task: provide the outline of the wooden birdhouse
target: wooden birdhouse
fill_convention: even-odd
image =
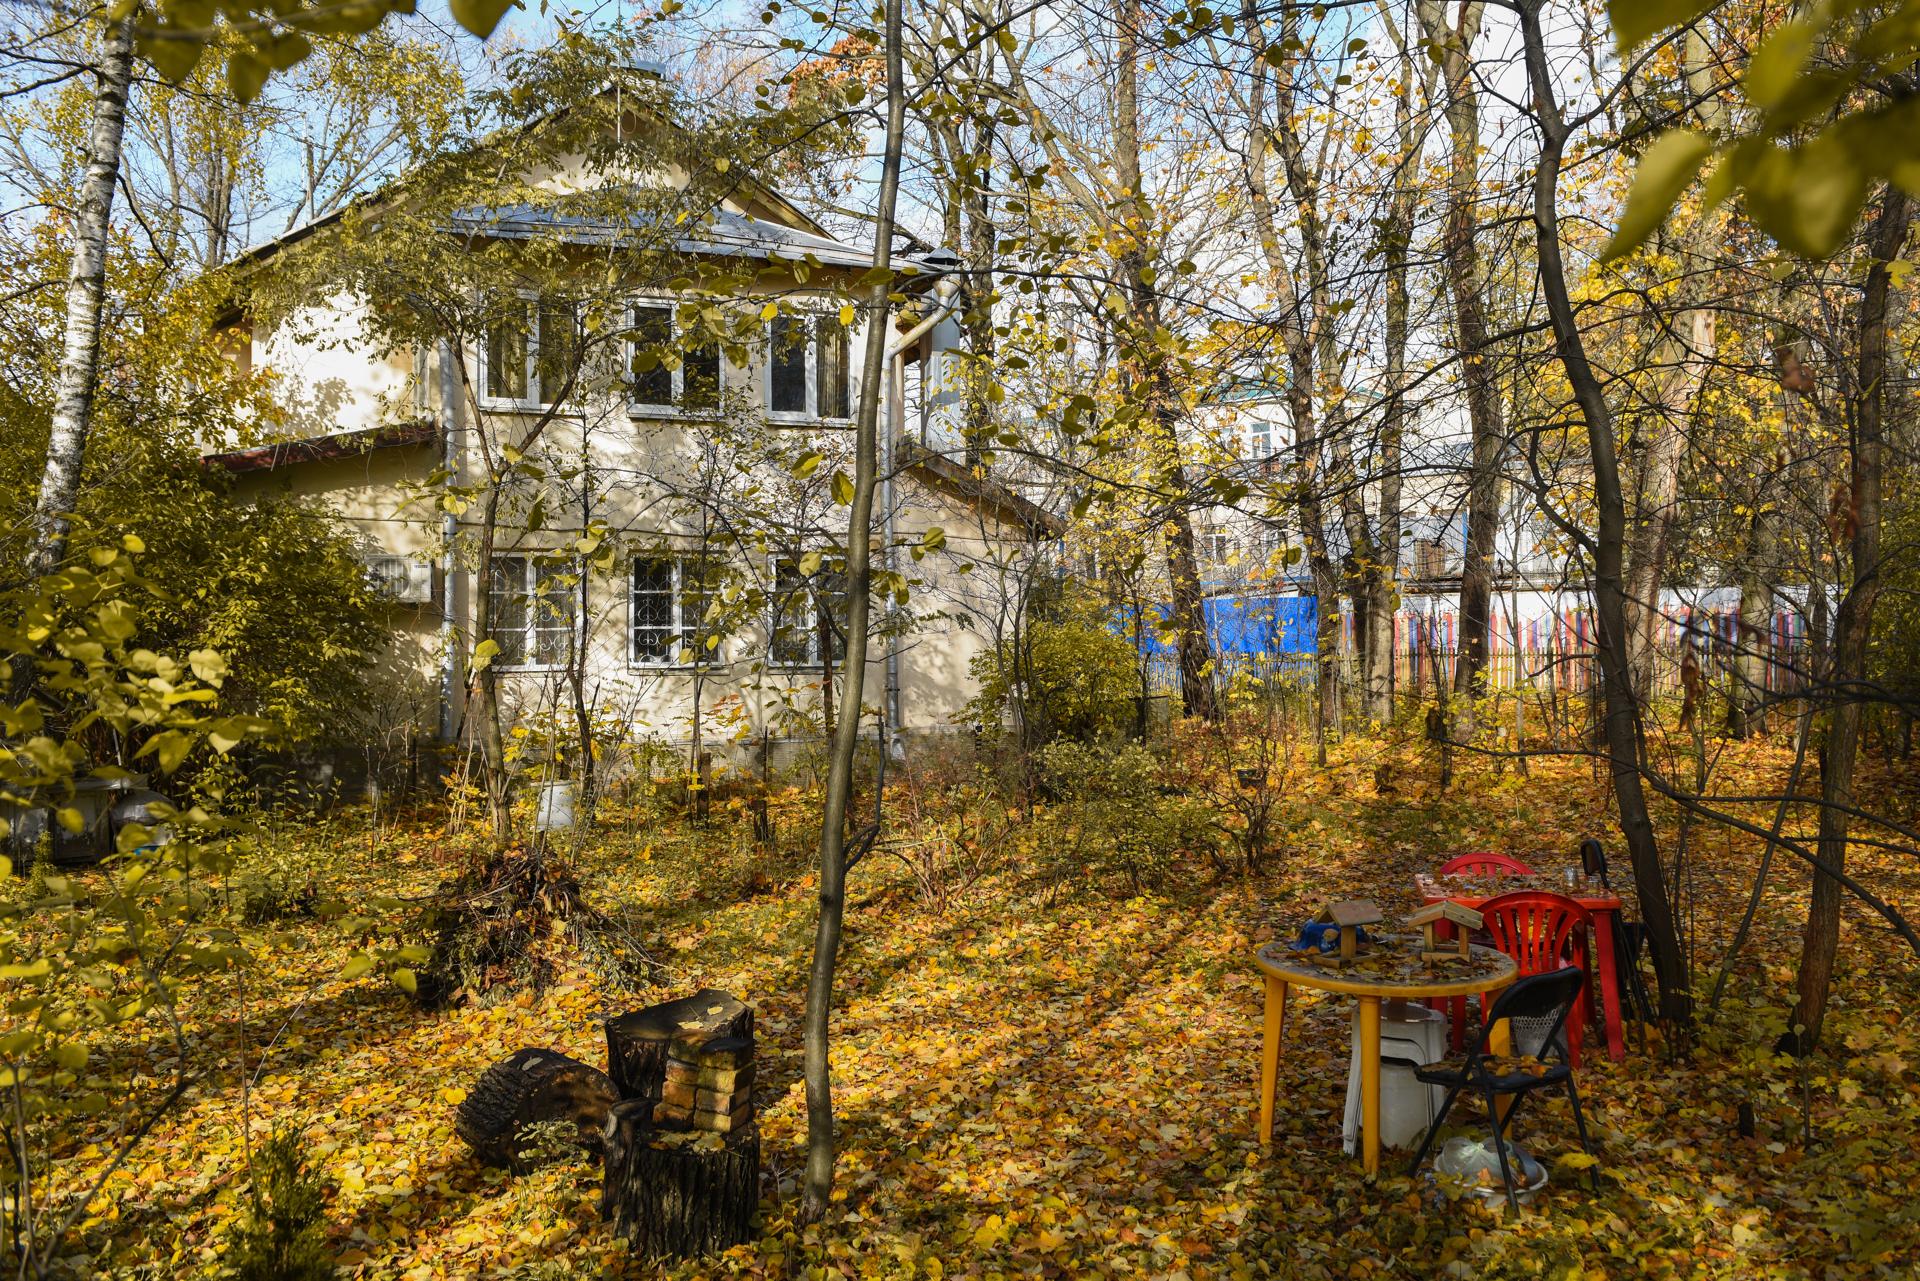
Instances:
[[[1363,926],[1376,924],[1384,918],[1374,902],[1361,900],[1336,902],[1328,906],[1322,914],[1323,918],[1337,926],[1339,931],[1339,956],[1344,960],[1352,960],[1357,956],[1359,928]]]
[[[1422,908],[1406,917],[1406,924],[1419,926],[1423,929],[1424,945],[1421,958],[1430,961],[1468,957],[1470,953],[1469,933],[1482,925],[1482,914],[1452,901],[1442,900]],[[1443,922],[1454,926],[1454,947],[1442,947],[1442,941],[1436,937],[1437,929]]]

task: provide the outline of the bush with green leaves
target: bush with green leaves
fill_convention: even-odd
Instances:
[[[172,839],[156,844],[152,828],[130,823],[117,832],[117,851],[98,873],[11,881],[8,861],[0,859],[0,1082],[9,1093],[10,1141],[0,1167],[0,1205],[33,1209],[0,1225],[0,1262],[26,1275],[43,1275],[63,1237],[84,1214],[100,1172],[122,1164],[148,1128],[195,1084],[194,1056],[177,1010],[185,995],[207,975],[252,964],[252,957],[213,907],[226,858],[220,843],[206,838],[224,823],[201,808],[160,806],[154,816]],[[134,567],[142,543],[130,534],[116,547],[98,547],[46,577],[0,595],[0,678],[11,692],[0,704],[0,826],[46,812],[72,831],[83,824],[73,800],[78,779],[125,780],[132,766],[162,777],[267,733],[266,721],[224,713],[218,705],[228,666],[215,650],[194,650],[184,662],[148,649],[138,606],[156,590]],[[133,1064],[169,1061],[175,1066],[167,1074],[136,1072]],[[54,1151],[95,1155],[51,1163]]]
[[[1055,880],[1123,878],[1129,891],[1137,893],[1172,869],[1177,857],[1212,850],[1219,833],[1207,804],[1166,787],[1163,763],[1139,743],[1126,743],[1116,749],[1062,741],[1041,749],[1040,762],[1043,787],[1052,800],[1038,823],[1038,854],[1043,871]]]
[[[1077,603],[1057,607],[1048,617],[1038,618],[997,647],[975,656],[970,667],[981,691],[969,706],[972,720],[990,734],[1009,724],[1026,747],[1064,740],[1091,744],[1132,732],[1140,698],[1139,660],[1131,643],[1111,630],[1093,603]]]
[[[234,915],[245,924],[260,925],[313,914],[322,899],[321,886],[310,856],[287,841],[275,840],[271,832],[243,837],[233,842],[234,868],[230,883]]]
[[[232,1230],[224,1261],[224,1275],[234,1281],[322,1281],[335,1275],[336,1269],[326,1238],[326,1182],[302,1162],[300,1136],[277,1131],[253,1156],[249,1209]]]

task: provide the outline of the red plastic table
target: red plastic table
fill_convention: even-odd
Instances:
[[[1591,883],[1568,894],[1566,886],[1547,876],[1521,877],[1517,876],[1491,877],[1483,875],[1443,876],[1417,873],[1416,888],[1425,903],[1451,901],[1476,911],[1497,895],[1519,890],[1536,889],[1565,894],[1589,913],[1593,922],[1593,963],[1598,972],[1608,1056],[1615,1061],[1624,1061],[1626,1049],[1614,949],[1614,915],[1624,906],[1616,894]]]

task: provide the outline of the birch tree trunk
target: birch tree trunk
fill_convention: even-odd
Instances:
[[[72,514],[76,506],[97,381],[106,256],[115,188],[119,175],[133,52],[131,21],[110,22],[103,38],[85,176],[73,214],[74,244],[66,295],[66,316],[47,458],[33,518],[33,545],[28,558],[28,572],[36,577],[50,572],[64,559]]]
[[[856,422],[855,476],[847,529],[846,655],[842,670],[839,717],[833,735],[820,842],[819,910],[804,1018],[804,1086],[809,1120],[801,1218],[810,1222],[823,1218],[830,1204],[835,1160],[835,1141],[829,1049],[833,986],[843,923],[848,853],[846,819],[852,788],[867,659],[872,570],[870,549],[877,466],[877,423],[886,358],[889,284],[882,280],[872,290]],[[886,0],[884,48],[886,80],[885,138],[872,263],[877,274],[889,271],[902,153],[905,101],[902,49],[902,0]]]
[[[1638,448],[1630,491],[1626,583],[1631,668],[1636,696],[1644,701],[1652,694],[1654,650],[1660,617],[1659,599],[1679,508],[1679,479],[1687,447],[1687,426],[1717,350],[1716,313],[1708,306],[1713,266],[1720,256],[1726,218],[1718,211],[1704,210],[1679,236],[1679,307],[1674,317],[1671,342],[1663,343],[1648,412],[1640,424]],[[1685,78],[1701,126],[1712,133],[1725,127],[1724,114],[1714,97],[1711,56],[1703,36],[1694,31],[1685,44]]]
[[[1835,702],[1829,714],[1822,764],[1822,804],[1818,828],[1818,853],[1823,864],[1844,872],[1863,710],[1862,694],[1874,610],[1881,587],[1880,537],[1886,377],[1889,371],[1889,263],[1898,257],[1907,237],[1911,199],[1900,187],[1887,186],[1872,237],[1872,260],[1860,311],[1858,382],[1852,435],[1849,524],[1852,581],[1839,606],[1835,623],[1830,685]],[[1837,946],[1842,883],[1834,876],[1816,869],[1803,941],[1794,1017],[1800,1054],[1810,1052],[1818,1042],[1828,1001]]]
[[[1489,645],[1496,540],[1501,506],[1501,468],[1506,445],[1504,418],[1489,342],[1484,276],[1475,232],[1480,136],[1478,101],[1472,72],[1471,49],[1481,27],[1484,4],[1462,3],[1456,25],[1449,26],[1437,1],[1423,0],[1417,9],[1431,48],[1440,50],[1451,148],[1442,248],[1453,307],[1454,333],[1470,423],[1471,457],[1459,604],[1458,651],[1453,679],[1454,717],[1470,728],[1475,696],[1482,692]],[[1452,724],[1447,732],[1460,736]]]

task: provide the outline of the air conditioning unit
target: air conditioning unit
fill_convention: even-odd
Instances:
[[[375,593],[391,601],[408,604],[428,604],[433,599],[431,566],[402,556],[379,554],[366,558],[366,571],[369,583]]]

